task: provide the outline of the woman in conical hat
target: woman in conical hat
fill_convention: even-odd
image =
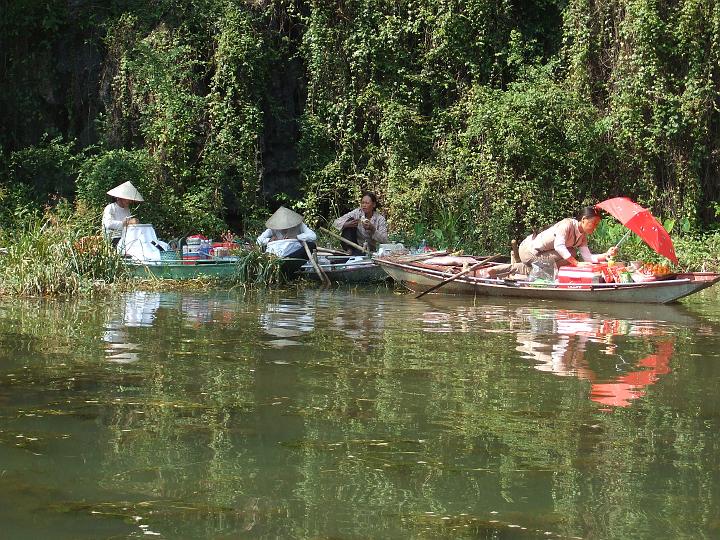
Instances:
[[[266,246],[266,251],[281,257],[307,259],[307,254],[300,241],[306,241],[311,250],[315,248],[316,234],[303,221],[303,216],[285,207],[281,206],[265,223],[267,228],[257,239],[257,243],[262,246]]]
[[[117,244],[121,236],[123,227],[139,222],[132,216],[129,210],[130,202],[142,202],[144,199],[137,189],[128,181],[108,191],[107,194],[114,198],[114,201],[106,206],[103,212],[102,223],[103,231],[111,240],[114,246]]]

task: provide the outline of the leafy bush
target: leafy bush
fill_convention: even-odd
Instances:
[[[74,195],[78,158],[73,152],[73,143],[64,143],[60,137],[49,140],[46,136],[38,145],[24,148],[11,153],[8,158],[8,177],[14,183],[22,184],[28,188],[33,200],[40,204],[46,203],[48,195],[67,197]]]
[[[109,189],[130,180],[143,196],[144,202],[134,206],[134,212],[142,222],[152,223],[161,235],[170,236],[180,236],[195,232],[217,232],[226,229],[224,223],[218,216],[215,194],[210,187],[196,186],[182,194],[168,182],[158,181],[162,176],[159,171],[160,166],[156,159],[145,150],[110,150],[89,158],[83,163],[78,181],[79,198],[97,215],[97,226],[99,230],[101,209],[111,201],[106,193]]]

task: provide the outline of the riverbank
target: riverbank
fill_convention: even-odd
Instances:
[[[14,297],[56,296],[60,297],[104,294],[111,291],[144,290],[195,290],[213,287],[276,287],[285,281],[279,259],[264,256],[258,248],[242,249],[238,251],[237,271],[231,279],[220,280],[208,278],[181,281],[132,279],[116,251],[97,234],[97,216],[80,208],[75,208],[65,203],[39,216],[26,218],[15,229],[3,231],[0,241],[6,252],[0,256],[0,295]],[[675,269],[679,271],[720,271],[720,232],[673,234],[673,240],[680,263]],[[641,260],[657,262],[662,259],[635,236],[622,245],[621,258],[625,260]],[[614,223],[599,229],[590,239],[599,252],[616,243],[626,230]],[[493,250],[455,239],[449,247],[438,242],[449,241],[439,236],[434,247],[463,250],[467,253],[488,253]],[[418,238],[397,238],[411,247]],[[320,237],[320,241],[330,244],[333,239]]]

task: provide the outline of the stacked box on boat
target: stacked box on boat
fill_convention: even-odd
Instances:
[[[586,284],[588,285],[601,283],[602,279],[602,269],[604,265],[600,264],[595,264],[586,266],[561,266],[558,270],[557,281],[562,284]]]
[[[187,237],[186,244],[183,248],[183,255],[182,253],[183,264],[195,264],[199,260],[203,260],[208,258],[209,243],[202,237],[198,235],[195,235]]]

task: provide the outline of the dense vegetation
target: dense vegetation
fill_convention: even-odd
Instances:
[[[459,245],[481,250],[505,250],[509,239],[574,212],[579,206],[617,195],[629,195],[675,224],[674,235],[690,254],[709,252],[717,265],[715,221],[719,203],[718,71],[720,64],[720,7],[709,0],[681,0],[674,2],[558,0],[406,0],[290,1],[179,0],[53,1],[10,0],[0,23],[1,96],[0,105],[0,223],[7,228],[22,214],[62,197],[78,200],[99,215],[108,188],[130,179],[149,201],[138,210],[165,235],[250,229],[281,201],[305,213],[311,223],[323,222],[354,205],[362,188],[379,192],[395,234],[411,241],[425,236],[436,244]]]

